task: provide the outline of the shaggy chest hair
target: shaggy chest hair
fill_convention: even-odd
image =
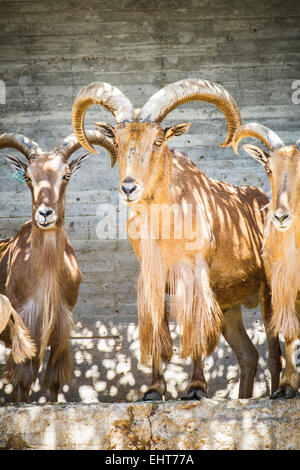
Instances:
[[[293,341],[299,336],[300,330],[295,308],[295,303],[300,290],[300,264],[299,262],[300,252],[296,245],[295,234],[294,230],[282,233],[277,231],[271,224],[272,213],[269,213],[265,231],[265,237],[263,245],[263,257],[268,281],[271,288],[273,314],[271,323],[275,334],[282,333],[287,341]]]
[[[32,240],[29,257],[31,276],[31,288],[26,300],[19,312],[30,331],[34,339],[39,342],[40,352],[40,362],[42,360],[51,335],[58,318],[65,318],[66,321],[72,322],[71,312],[63,300],[63,296],[61,290],[61,279],[64,273],[64,249],[63,242],[57,238],[54,231],[43,235],[42,239]]]
[[[202,256],[196,256],[193,264],[183,256],[173,265],[168,265],[161,251],[158,241],[151,237],[151,223],[147,224],[145,219],[142,223],[142,235],[140,241],[140,252],[141,272],[139,280],[138,295],[139,329],[141,341],[141,363],[148,365],[151,355],[156,361],[161,356],[169,359],[172,355],[172,346],[167,330],[165,313],[165,293],[168,280],[170,299],[170,316],[176,319],[181,328],[181,355],[186,358],[194,351],[207,356],[214,350],[218,341],[223,319],[222,313],[210,286],[207,264]],[[144,214],[144,218],[149,219],[149,214]]]

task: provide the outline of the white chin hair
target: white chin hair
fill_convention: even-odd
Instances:
[[[127,205],[138,203],[140,201],[140,197],[137,198],[132,200],[126,198],[122,196],[120,196],[122,202]]]
[[[123,202],[126,202],[127,205],[130,205],[138,203],[140,200],[140,198],[133,200],[127,200]]]
[[[42,223],[37,222],[38,227],[43,230],[49,230],[53,228],[54,228],[55,224],[55,222],[52,222],[46,225],[40,224]]]
[[[288,226],[279,226],[274,224],[275,227],[278,231],[283,232],[288,231],[291,225],[290,223]]]

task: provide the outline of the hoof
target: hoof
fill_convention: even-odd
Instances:
[[[286,386],[281,386],[269,397],[272,399],[284,398],[288,399],[293,398],[296,396],[297,392],[298,391],[294,389],[289,385],[284,385]]]
[[[148,401],[162,401],[162,396],[155,390],[151,389],[147,391],[140,400],[138,400],[139,402]]]
[[[190,387],[187,394],[180,399],[183,400],[200,400],[203,398],[207,398],[207,394],[205,390],[200,387]]]

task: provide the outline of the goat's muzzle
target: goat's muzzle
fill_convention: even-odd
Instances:
[[[274,212],[274,213],[272,221],[276,229],[280,231],[286,231],[290,228],[293,218],[292,214],[291,213],[287,211],[283,211],[279,209]]]
[[[133,179],[129,177],[126,177],[120,185],[119,189],[119,193],[121,198],[125,203],[130,204],[138,202],[140,200],[143,190],[141,186]]]
[[[48,230],[54,228],[57,218],[56,211],[52,208],[43,204],[41,205],[40,205],[35,214],[35,221],[38,227],[44,230]]]

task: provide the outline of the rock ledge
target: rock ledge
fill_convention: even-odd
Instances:
[[[287,450],[300,450],[300,399],[296,398],[289,400],[251,399],[247,400],[226,400],[204,399],[199,402],[186,402],[178,401],[139,403],[99,403],[85,404],[71,403],[51,405],[32,404],[15,406],[9,405],[0,407],[0,449],[65,449],[140,450],[225,450],[244,449],[259,450],[266,449]]]

